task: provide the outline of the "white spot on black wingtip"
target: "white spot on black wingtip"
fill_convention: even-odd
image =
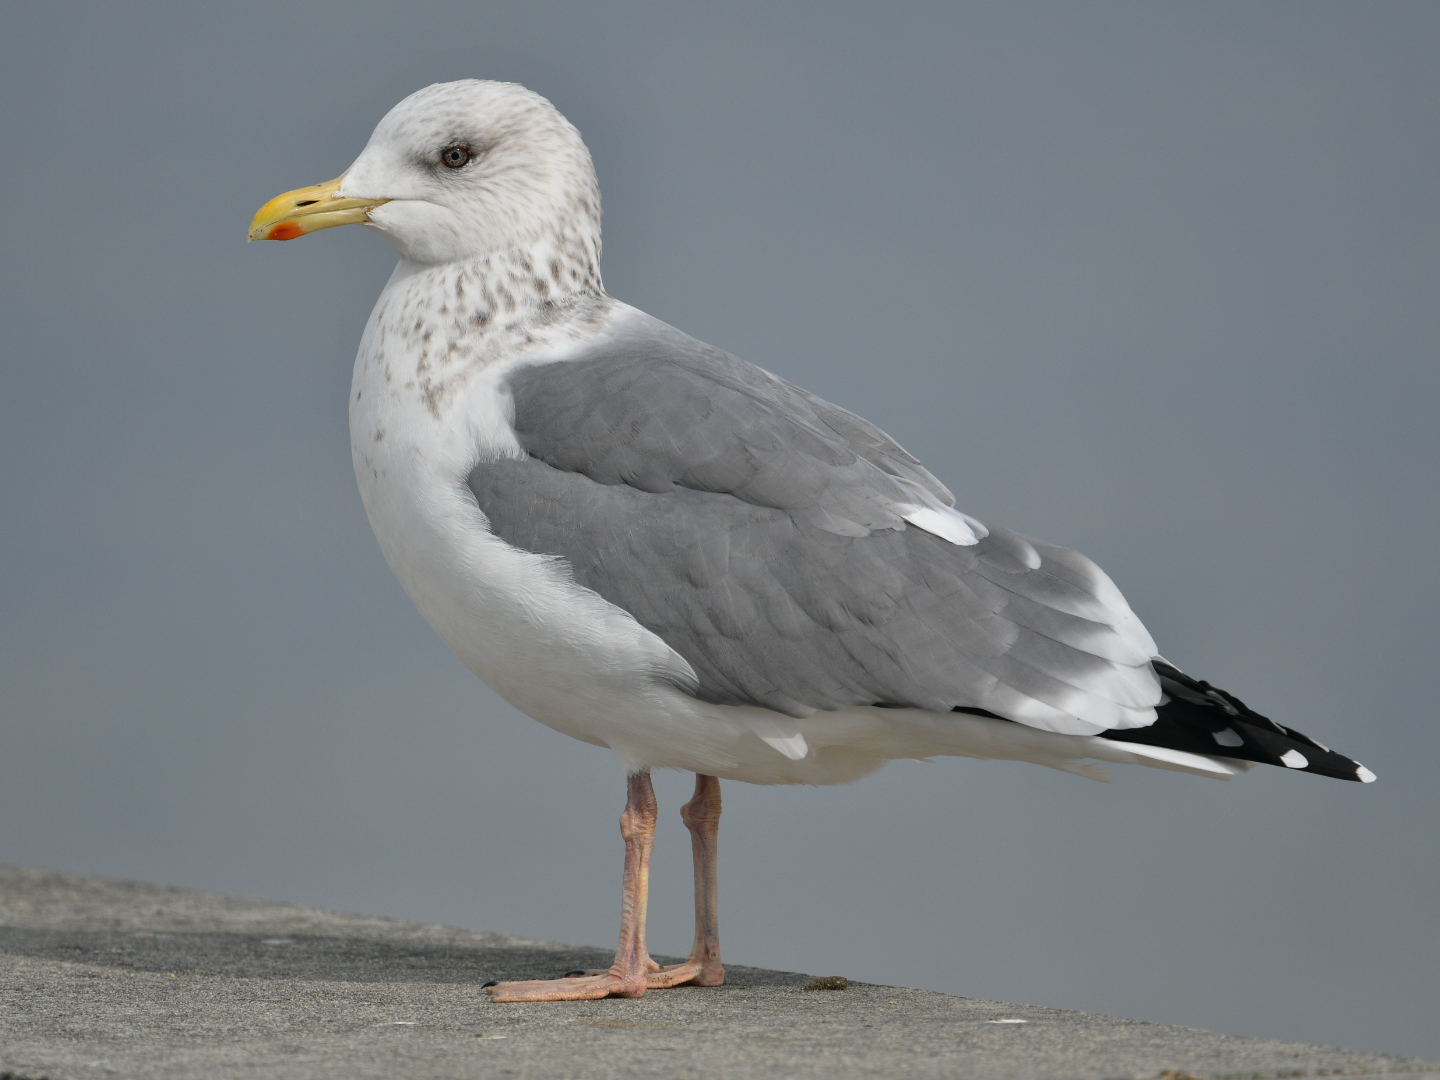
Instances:
[[[1280,756],[1280,760],[1286,767],[1294,769],[1303,769],[1307,767],[1309,763],[1307,758],[1297,750],[1291,749]]]
[[[1372,783],[1378,778],[1373,772],[1364,766],[1357,763],[1356,768],[1356,776],[1359,781],[1363,783]]]
[[[1212,737],[1217,744],[1222,746],[1231,747],[1244,746],[1244,739],[1232,728],[1228,727],[1220,731],[1213,732]]]

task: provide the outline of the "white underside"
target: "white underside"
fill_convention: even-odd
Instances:
[[[366,511],[388,562],[423,615],[468,668],[515,707],[557,731],[614,750],[626,768],[675,768],[760,784],[830,784],[856,780],[890,760],[948,755],[1027,761],[1102,780],[1108,776],[1089,760],[1142,764],[1224,779],[1250,768],[1249,763],[1084,736],[1061,734],[967,714],[856,706],[797,719],[760,708],[712,705],[677,689],[695,677],[683,659],[627,613],[573,582],[559,561],[515,549],[494,536],[464,482],[478,460],[521,455],[498,385],[515,365],[563,359],[567,347],[561,339],[537,340],[520,359],[509,358],[463,373],[437,410],[415,390],[413,359],[386,353],[373,315],[357,359],[350,399],[353,459]],[[611,326],[638,313],[618,303],[611,314]],[[386,291],[407,288],[404,272],[398,272]]]

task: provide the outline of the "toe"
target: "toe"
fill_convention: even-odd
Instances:
[[[666,989],[676,987],[693,981],[700,971],[700,965],[690,961],[667,968],[658,968],[647,973],[646,984],[648,989]]]
[[[504,1003],[549,1001],[592,1000],[613,996],[622,997],[641,997],[647,989],[644,980],[628,979],[614,972],[606,972],[598,975],[588,975],[551,980],[536,980],[499,983],[486,989],[492,1001]]]

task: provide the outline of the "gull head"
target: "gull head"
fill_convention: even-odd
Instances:
[[[600,247],[600,199],[592,161],[578,131],[546,99],[517,84],[475,80],[433,84],[403,99],[381,120],[357,160],[335,181],[286,193],[265,204],[253,219],[248,238],[285,240],[337,225],[359,223],[384,236],[406,262],[428,265],[512,255],[561,287],[583,285],[587,275],[597,282]]]

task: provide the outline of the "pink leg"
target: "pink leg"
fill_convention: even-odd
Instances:
[[[501,1002],[583,1000],[610,997],[641,997],[646,991],[651,963],[645,944],[645,928],[648,897],[648,877],[657,811],[656,801],[648,770],[629,775],[627,804],[619,822],[626,849],[622,901],[622,923],[620,941],[614,963],[607,972],[552,980],[536,980],[499,983],[486,989],[493,1001]]]
[[[684,963],[663,970],[652,970],[647,978],[647,987],[652,989],[667,988],[684,984],[718,986],[724,982],[724,971],[720,958],[718,935],[717,870],[718,858],[718,827],[721,814],[721,793],[718,778],[697,773],[695,791],[691,801],[681,808],[682,818],[691,834],[694,865],[696,926],[694,942],[689,957]]]

